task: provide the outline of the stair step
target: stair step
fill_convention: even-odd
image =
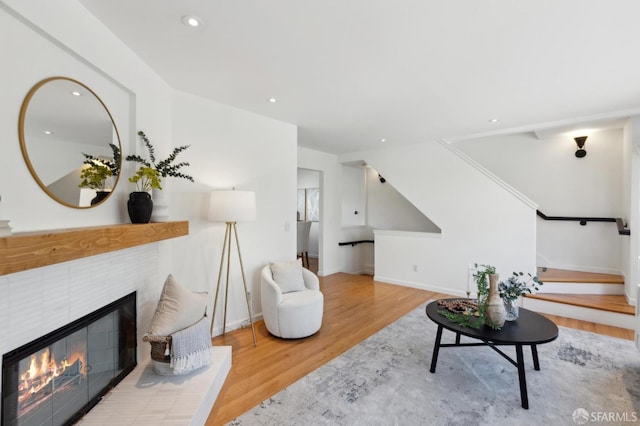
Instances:
[[[590,322],[594,324],[594,332],[601,324],[629,330],[635,330],[637,320],[635,315],[630,315],[626,313],[622,313],[565,303],[557,300],[546,300],[541,297],[536,297],[529,295],[523,299],[523,307],[540,313],[553,315],[568,318]]]
[[[544,272],[542,267],[539,267],[537,272],[539,279],[545,283],[550,282],[585,283],[612,284],[624,284],[624,277],[620,275],[585,272],[559,269],[547,268]]]
[[[634,316],[635,314],[635,307],[628,304],[624,295],[611,295],[571,294],[538,293],[536,294],[527,294],[526,298],[542,300],[563,304],[587,308]]]

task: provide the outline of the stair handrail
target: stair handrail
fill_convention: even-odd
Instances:
[[[548,216],[539,210],[535,210],[537,215],[544,220],[561,221],[576,221],[580,223],[580,225],[585,226],[589,222],[614,222],[616,223],[619,235],[630,235],[630,230],[621,218],[603,217],[588,217],[566,216]]]
[[[338,242],[339,247],[340,246],[344,246],[348,245],[355,246],[359,244],[366,243],[371,243],[375,244],[375,241],[373,240],[355,240],[357,241]]]

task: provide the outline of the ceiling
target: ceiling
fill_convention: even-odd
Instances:
[[[534,1],[482,0],[435,1],[426,0],[78,0],[174,88],[299,126],[299,145],[337,154],[351,151],[417,143],[443,138],[454,141],[476,136],[539,129],[640,114],[639,0],[542,0]],[[184,15],[197,15],[203,22],[196,30],[181,23]]]

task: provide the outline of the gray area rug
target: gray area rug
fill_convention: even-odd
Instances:
[[[234,420],[231,425],[512,425],[640,424],[640,354],[631,341],[561,327],[558,340],[538,346],[541,370],[534,371],[529,348],[525,348],[526,373],[530,410],[521,409],[517,369],[488,347],[441,348],[435,375],[429,372],[434,341],[437,327],[426,315],[422,306]],[[453,343],[454,334],[444,330],[442,343]],[[515,359],[515,349],[502,346],[503,351]]]

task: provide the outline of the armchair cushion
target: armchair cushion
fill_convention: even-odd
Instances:
[[[273,281],[279,286],[282,293],[286,293],[305,290],[306,288],[302,270],[302,264],[300,259],[296,259],[295,261],[285,262],[276,262],[270,264]]]

